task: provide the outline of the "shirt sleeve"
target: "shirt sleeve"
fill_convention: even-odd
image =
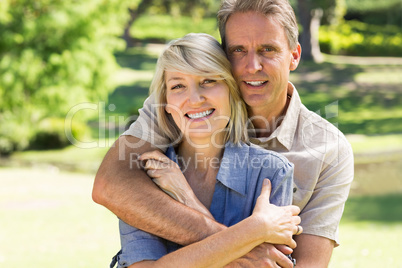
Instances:
[[[319,178],[308,202],[301,212],[300,216],[302,220],[301,224],[303,227],[303,233],[316,235],[325,237],[335,241],[335,246],[339,246],[338,230],[339,224],[354,176],[354,166],[353,153],[350,145],[344,137],[337,145],[336,143],[337,148],[333,150],[333,153],[328,155]]]
[[[143,231],[133,227],[127,224],[121,220],[119,220],[119,226],[121,245],[121,251],[118,253],[117,258],[118,268],[128,267],[134,263],[139,262],[145,260],[156,260],[167,254],[166,240],[163,239]]]
[[[292,204],[293,196],[293,170],[294,172],[293,164],[286,162],[282,167],[278,169],[272,177],[271,182],[271,187],[270,203],[279,206],[287,206]]]
[[[266,150],[261,148],[257,150],[253,150],[254,152],[250,154],[250,162],[253,167],[253,176],[258,176],[257,191],[257,195],[254,197],[258,198],[263,180],[266,178],[270,179],[271,183],[271,188],[270,203],[279,206],[284,206],[291,205],[293,200],[293,180],[294,166],[284,157],[275,152]],[[261,160],[257,161],[253,161],[257,158]],[[255,151],[259,152],[255,155]],[[252,163],[260,163],[257,165]]]
[[[139,109],[139,116],[122,135],[128,135],[136,137],[140,139],[148,142],[152,144],[163,151],[165,151],[170,144],[170,140],[162,133],[158,125],[156,114],[157,104],[156,106],[155,96],[152,94],[145,100],[143,108]]]

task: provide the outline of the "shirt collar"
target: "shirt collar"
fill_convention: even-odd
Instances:
[[[228,188],[229,188],[243,195],[246,195],[247,187],[247,179],[249,151],[250,146],[243,143],[239,145],[235,145],[232,143],[228,142],[225,147],[224,155],[223,155],[219,171],[216,179]]]
[[[253,129],[250,130],[250,140],[254,143],[259,144],[267,142],[273,139],[277,139],[287,150],[291,149],[295,135],[297,127],[298,118],[300,113],[301,105],[301,100],[299,95],[296,89],[290,81],[288,84],[288,95],[291,96],[290,102],[284,118],[281,124],[269,137],[265,138],[256,138],[255,130]]]
[[[220,182],[227,187],[239,193],[239,194],[246,195],[247,185],[247,180],[244,178],[247,178],[248,166],[249,146],[245,144],[238,145],[228,142],[225,146],[224,154],[222,158],[220,167],[217,175],[216,180]],[[177,155],[174,149],[171,145],[166,152],[166,156],[170,158],[174,162],[178,163],[177,159]]]

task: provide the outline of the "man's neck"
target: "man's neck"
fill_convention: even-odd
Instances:
[[[258,138],[263,137],[269,137],[281,124],[285,116],[290,103],[291,97],[287,91],[275,107],[265,107],[261,109],[257,108],[249,108],[249,118],[255,129]]]

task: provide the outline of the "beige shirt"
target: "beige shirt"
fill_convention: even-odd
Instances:
[[[292,97],[289,106],[281,125],[267,138],[255,138],[255,131],[251,130],[250,141],[264,148],[278,152],[287,157],[294,165],[294,191],[293,204],[300,207],[303,230],[303,234],[310,234],[325,237],[335,241],[338,246],[338,227],[354,174],[354,165],[352,149],[345,137],[336,127],[315,113],[310,111],[302,104],[296,89],[289,82],[288,94]],[[171,143],[163,134],[157,126],[155,111],[152,107],[154,100],[152,96],[146,100],[138,118],[123,135],[131,135],[151,143],[164,151]],[[337,109],[336,104],[324,108],[332,111]]]

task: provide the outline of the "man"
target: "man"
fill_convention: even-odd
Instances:
[[[254,132],[254,137],[251,141],[265,148],[282,153],[295,165],[295,183],[293,204],[300,207],[303,230],[303,234],[296,237],[297,247],[293,253],[299,267],[327,267],[334,247],[338,244],[338,227],[353,176],[353,155],[349,144],[341,133],[332,125],[302,105],[296,89],[289,81],[289,73],[297,68],[300,60],[301,48],[297,40],[298,33],[296,21],[293,10],[286,0],[225,0],[218,14],[219,26],[223,45],[233,68],[233,73],[246,103]],[[155,119],[147,100],[138,119],[107,154],[96,176],[92,198],[109,209],[125,222],[156,235],[183,245],[195,242],[226,228],[210,219],[173,200],[159,190],[149,178],[133,162],[132,156],[151,150],[156,147],[163,148],[170,143],[151,125]],[[262,244],[243,257],[233,263],[233,267],[293,267],[285,255],[291,252],[287,247]]]

